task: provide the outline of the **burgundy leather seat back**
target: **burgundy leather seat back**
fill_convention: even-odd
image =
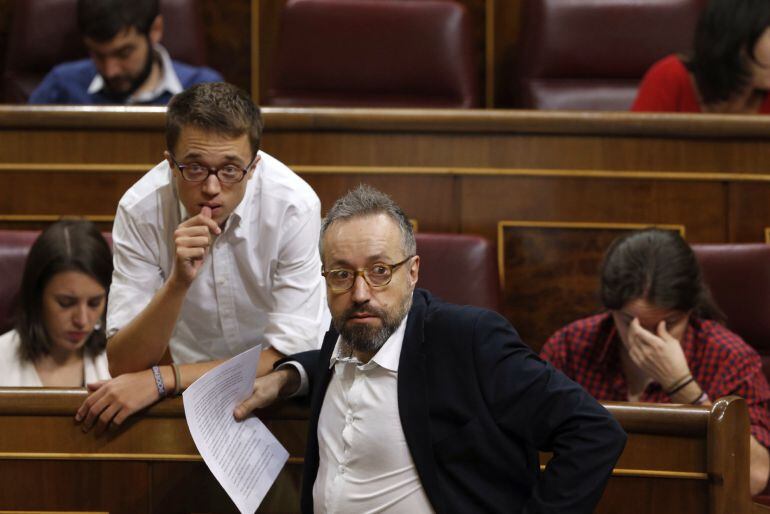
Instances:
[[[693,249],[701,265],[704,277],[717,304],[727,316],[727,326],[738,334],[761,355],[765,374],[770,379],[770,245],[759,244],[711,244],[693,245]]]
[[[13,327],[14,312],[19,291],[26,257],[32,244],[39,234],[39,231],[0,230],[0,334],[5,333]]]
[[[39,235],[41,231],[31,230],[0,230],[0,335],[13,328],[15,309],[27,255],[31,246]],[[112,243],[111,234],[103,232],[103,235],[111,247]]]
[[[697,18],[706,0],[528,0],[521,3],[521,26],[511,78],[510,95],[514,107],[533,109],[600,110],[628,110],[635,97],[639,81],[654,62],[671,53],[687,53],[691,48]]]
[[[276,46],[265,105],[288,106],[453,107],[475,107],[479,105],[479,82],[480,70],[473,42],[471,23],[466,8],[456,0],[287,0],[282,14],[279,38]]]
[[[494,246],[490,241],[478,236],[462,234],[416,233],[417,252],[421,260],[418,282],[418,287],[426,289],[446,301],[463,305],[473,305],[499,311],[500,303],[499,278]]]
[[[77,25],[76,10],[77,0],[16,0],[8,38],[4,79],[4,102],[25,103],[30,94],[48,72],[56,65],[64,62],[87,57],[87,52],[82,42]],[[172,58],[194,65],[204,65],[206,61],[204,34],[198,6],[198,0],[160,0],[160,9],[164,19],[164,35],[162,43],[168,50]]]

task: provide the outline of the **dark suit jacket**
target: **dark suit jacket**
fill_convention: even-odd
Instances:
[[[624,446],[626,437],[619,425],[603,407],[575,383],[543,361],[526,346],[506,320],[494,312],[478,308],[447,304],[418,289],[413,296],[398,369],[398,398],[401,424],[421,482],[436,513],[516,512],[590,513],[597,503],[611,471]],[[311,408],[301,501],[303,513],[313,511],[312,491],[319,465],[317,425],[323,399],[332,373],[328,365],[338,334],[330,330],[320,350],[291,356],[309,372]],[[554,452],[545,472],[540,473],[537,450]]]

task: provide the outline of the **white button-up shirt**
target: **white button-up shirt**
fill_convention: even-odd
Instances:
[[[330,364],[334,369],[320,414],[317,431],[319,446],[319,469],[313,489],[314,513],[351,513],[400,512],[414,514],[433,512],[418,475],[404,435],[399,415],[397,392],[398,366],[406,323],[406,318],[371,360],[365,364],[339,355],[341,345],[338,339]]]
[[[320,224],[320,201],[311,188],[287,167],[266,153],[260,152],[261,157],[253,176],[247,183],[244,197],[228,219],[221,234],[215,238],[208,255],[188,291],[169,345],[174,362],[191,363],[231,357],[260,343],[286,354],[318,348],[329,319],[318,251]],[[165,161],[151,170],[124,194],[119,204],[113,229],[114,270],[108,305],[107,334],[111,337],[144,309],[170,274],[175,260],[174,230],[188,216],[177,196],[171,169]]]

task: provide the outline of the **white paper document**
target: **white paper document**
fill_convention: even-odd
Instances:
[[[261,345],[240,354],[211,370],[194,382],[183,394],[184,409],[188,427],[197,448],[208,467],[241,512],[253,514],[274,482],[289,456],[288,452],[257,417],[253,415],[241,422],[236,422],[232,414],[235,406],[249,397],[252,391],[261,350]]]

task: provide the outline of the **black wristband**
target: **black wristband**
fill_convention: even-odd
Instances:
[[[671,396],[682,390],[682,389],[691,383],[694,382],[694,379],[691,375],[688,379],[677,386],[673,389],[669,391],[666,391],[667,395]]]

